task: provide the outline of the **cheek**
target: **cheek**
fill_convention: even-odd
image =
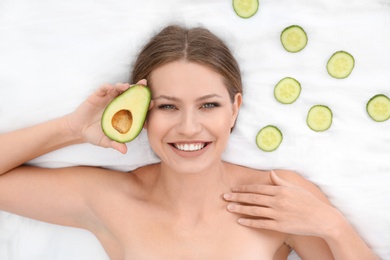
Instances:
[[[212,132],[217,136],[228,136],[226,137],[227,139],[230,135],[232,124],[232,114],[230,113],[223,113],[225,114],[220,114],[215,116],[208,119],[208,129]]]
[[[169,116],[163,115],[157,111],[150,111],[146,120],[145,128],[147,131],[149,141],[152,147],[155,147],[161,143],[170,131],[171,127],[172,129],[172,124],[173,120],[172,119],[171,121]]]
[[[148,118],[147,116],[145,127],[147,129],[148,133],[157,134],[164,126],[165,125],[163,121],[162,123],[161,117],[158,117],[154,111],[149,111]],[[161,127],[158,127],[159,126]]]
[[[153,151],[157,152],[156,150],[158,147],[157,143],[158,145],[159,140],[161,140],[162,133],[161,132],[161,128],[155,126],[159,124],[158,123],[153,115],[150,114],[152,114],[151,112],[146,121],[145,128],[147,130],[147,134],[149,142],[150,145],[153,150]]]

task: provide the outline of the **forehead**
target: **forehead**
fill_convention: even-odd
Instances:
[[[185,94],[190,95],[202,95],[206,94],[217,93],[222,96],[228,95],[228,92],[221,75],[207,67],[197,63],[181,60],[168,63],[161,66],[154,70],[151,75],[149,84],[152,90],[153,96],[170,93],[170,94],[181,95]]]

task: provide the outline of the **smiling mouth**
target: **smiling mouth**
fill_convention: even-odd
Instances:
[[[198,151],[203,149],[204,148],[209,144],[207,143],[172,143],[171,145],[177,149],[181,151],[190,152]]]

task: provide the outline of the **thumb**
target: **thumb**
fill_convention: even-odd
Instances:
[[[126,144],[120,143],[113,141],[111,141],[111,147],[116,150],[123,154],[126,154],[127,152],[127,148]]]
[[[294,186],[291,183],[281,178],[272,170],[271,169],[270,178],[272,183],[276,186]]]

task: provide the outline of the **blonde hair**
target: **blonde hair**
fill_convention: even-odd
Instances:
[[[197,63],[208,67],[222,76],[226,87],[233,103],[235,95],[243,92],[240,69],[236,60],[227,46],[222,40],[205,28],[197,27],[188,29],[178,25],[170,25],[162,30],[147,43],[140,52],[134,64],[130,82],[135,83],[142,79],[150,80],[151,73],[158,67],[173,61],[184,60]]]

